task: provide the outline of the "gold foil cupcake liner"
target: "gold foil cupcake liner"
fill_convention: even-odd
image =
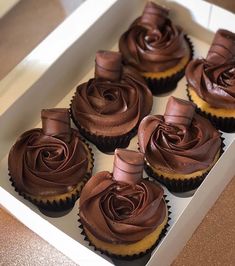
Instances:
[[[70,114],[72,119],[82,136],[95,145],[101,152],[106,153],[113,153],[116,148],[127,148],[131,140],[137,133],[138,125],[133,128],[132,130],[127,133],[123,135],[112,137],[106,136],[96,135],[88,131],[78,123],[74,116],[71,107],[71,103],[70,106]],[[74,98],[75,97],[73,97],[72,102]]]
[[[228,133],[232,133],[235,132],[235,118],[233,117],[219,117],[212,114],[204,111],[200,109],[200,108],[196,106],[196,112],[209,120],[210,120],[214,127],[220,130]],[[191,102],[193,102],[188,89],[188,83],[186,88],[187,94],[188,97]]]
[[[25,199],[37,206],[42,213],[48,216],[53,217],[60,217],[66,215],[73,208],[76,201],[80,196],[81,191],[87,181],[88,181],[92,174],[92,172],[94,165],[94,155],[91,148],[87,142],[82,138],[80,137],[81,140],[86,146],[89,151],[89,162],[90,166],[87,170],[87,172],[79,183],[79,190],[78,188],[73,191],[70,195],[62,199],[40,199],[34,196],[24,192],[17,188],[11,175],[10,170],[9,171],[9,175],[11,184],[14,188],[17,193]]]
[[[182,180],[176,179],[170,179],[162,175],[158,175],[151,167],[146,161],[144,167],[145,171],[148,175],[152,177],[160,183],[164,185],[171,192],[178,193],[182,193],[194,190],[199,187],[210,171],[210,170],[203,174],[204,175],[194,177],[189,179]],[[221,143],[220,156],[221,156],[224,151],[225,144],[224,143],[224,138],[221,137],[222,145]]]
[[[167,198],[167,195],[164,195],[164,199],[167,207],[168,213],[168,219],[166,224],[160,234],[158,238],[154,244],[144,252],[130,256],[131,255],[124,255],[126,256],[118,255],[114,254],[107,251],[96,248],[90,241],[87,235],[86,234],[80,219],[80,216],[78,220],[79,224],[78,228],[79,227],[82,230],[81,233],[84,237],[84,240],[88,242],[89,246],[93,247],[95,251],[99,251],[100,253],[105,255],[113,259],[115,259],[123,261],[131,261],[140,259],[144,257],[144,256],[151,255],[151,253],[158,245],[162,239],[166,236],[169,226],[169,222],[171,219],[171,213],[170,209],[171,207],[172,206],[168,205],[169,201]]]
[[[175,89],[177,86],[178,81],[184,76],[187,65],[183,68],[183,69],[171,76],[164,78],[148,78],[144,77],[145,80],[147,84],[153,95],[157,96],[158,95],[165,93],[167,93]],[[192,42],[188,36],[186,35],[185,34],[185,39],[189,47],[190,51],[190,56],[189,60],[187,64],[192,60],[194,53],[194,48]]]

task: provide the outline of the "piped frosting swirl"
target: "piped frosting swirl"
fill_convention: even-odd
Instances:
[[[146,160],[153,168],[169,173],[186,174],[190,174],[197,171],[208,168],[213,162],[215,157],[220,150],[221,142],[220,135],[216,129],[211,124],[208,120],[194,113],[194,104],[170,96],[167,106],[166,111],[164,116],[158,115],[154,115],[148,116],[142,120],[138,130],[138,139],[141,152],[145,153]],[[169,115],[171,119],[169,121]]]
[[[189,86],[194,89],[198,96],[208,103],[211,107],[218,108],[231,109],[235,109],[235,34],[226,30],[219,29],[216,33],[206,59],[197,59],[190,62],[186,70],[186,76]]]
[[[183,58],[189,54],[189,49],[184,37],[184,34],[182,30],[179,26],[175,26],[168,17],[169,10],[152,2],[148,2],[143,12],[142,16],[136,19],[125,33],[121,37],[119,43],[119,49],[123,56],[124,63],[133,67],[141,72],[159,72],[164,71],[177,65]]]
[[[98,51],[96,57],[95,78],[90,79],[89,81],[78,86],[76,93],[72,101],[71,108],[74,119],[78,122],[79,125],[88,131],[97,135],[108,136],[118,136],[126,134],[136,127],[137,127],[142,118],[148,114],[152,107],[153,98],[143,79],[133,70],[129,68],[124,68],[120,63],[121,57],[120,53],[105,51]]]
[[[143,170],[144,157],[142,153],[119,149],[115,151],[114,168],[113,174],[106,171],[100,172],[91,178],[87,183],[83,189],[80,200],[80,216],[82,224],[97,238],[109,243],[124,244],[134,243],[142,239],[147,235],[154,231],[164,220],[167,214],[166,206],[163,197],[163,189],[155,184],[141,178]],[[117,168],[121,170],[116,172]]]
[[[44,109],[41,114],[42,118],[42,129],[38,128],[30,130],[22,134],[11,149],[9,155],[9,171],[15,185],[19,191],[36,196],[51,196],[66,193],[74,189],[74,188],[82,179],[86,174],[88,170],[88,152],[80,138],[78,131],[71,128],[70,125],[70,117],[67,109]]]

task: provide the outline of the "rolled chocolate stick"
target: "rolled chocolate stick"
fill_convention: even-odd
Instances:
[[[192,120],[195,113],[195,104],[191,102],[171,96],[168,100],[164,115],[164,119],[166,123],[171,124],[176,124],[183,125],[187,127],[191,125]]]
[[[213,64],[222,64],[233,59],[235,59],[235,33],[223,29],[219,29],[216,33],[211,46],[208,52],[206,59],[209,62]]]
[[[142,178],[144,165],[144,154],[140,152],[130,150],[120,149],[116,149],[115,152],[113,170],[113,179],[116,181],[120,182],[127,183],[133,186],[139,182]]]
[[[66,142],[70,142],[71,138],[71,130],[70,117],[68,109],[64,108],[55,108],[53,109],[44,109],[41,111],[42,129],[44,134],[48,136],[51,136],[56,137]]]
[[[107,51],[99,51],[96,53],[95,68],[95,78],[98,78],[107,80],[112,81],[116,81],[120,80],[122,73],[122,57],[121,53],[117,52]]]
[[[169,10],[162,6],[156,4],[152,2],[148,2],[145,7],[142,15],[140,21],[143,23],[154,25],[158,25],[160,27],[164,25],[169,13]]]

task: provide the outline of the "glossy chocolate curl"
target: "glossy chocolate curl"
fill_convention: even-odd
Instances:
[[[119,81],[121,77],[122,71],[122,58],[121,53],[117,52],[107,51],[99,51],[96,53],[95,68],[95,78],[98,78],[111,81]]]
[[[116,149],[115,152],[114,160],[113,173],[113,179],[116,181],[131,184],[129,185],[134,185],[138,183],[141,180],[143,172],[144,164],[144,154],[136,151],[121,149]]]
[[[216,33],[206,59],[209,63],[214,64],[222,64],[227,62],[233,59],[235,59],[235,33],[229,31],[224,29],[219,29]]]
[[[162,27],[165,23],[167,16],[168,18],[169,10],[163,7],[152,2],[148,2],[145,7],[142,15],[140,20],[142,24],[143,23],[144,23],[152,25],[156,25],[160,27]]]
[[[71,139],[71,130],[70,117],[68,109],[64,108],[55,108],[53,109],[44,109],[41,111],[42,127],[43,133],[48,136],[51,136],[56,137],[64,141],[69,142]]]
[[[191,125],[192,120],[194,116],[195,110],[195,104],[192,103],[188,101],[173,97],[174,96],[171,96],[168,101],[165,112],[164,117],[165,122],[169,124],[174,124],[183,125],[187,127]]]

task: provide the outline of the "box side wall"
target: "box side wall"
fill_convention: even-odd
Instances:
[[[15,136],[19,135],[26,130],[35,126],[35,122],[38,123],[40,119],[40,110],[54,105],[64,97],[79,81],[91,67],[94,61],[95,54],[98,49],[110,49],[117,40],[117,36],[121,35],[120,26],[120,21],[125,21],[125,27],[128,27],[129,23],[134,19],[136,12],[139,8],[138,4],[143,5],[140,0],[136,1],[132,0],[127,3],[123,1],[114,1],[113,8],[106,10],[105,6],[103,16],[99,17],[100,13],[99,11],[96,22],[77,40],[70,46],[69,45],[62,54],[34,84],[25,90],[25,93],[15,100],[0,117],[0,123],[1,127],[0,140],[1,145],[0,154],[0,160],[4,155],[15,140]],[[71,28],[75,28],[74,21],[72,21]],[[21,84],[20,77],[16,84]],[[53,43],[47,42],[50,48]],[[34,69],[37,62],[32,63]],[[17,90],[17,85],[15,84],[13,89]],[[70,22],[68,17],[67,24]],[[4,97],[0,100],[4,101]]]
[[[210,19],[212,4],[199,0],[159,0],[154,2],[156,2],[164,5],[170,9],[170,16],[172,20],[177,25],[181,25],[183,28],[185,33],[190,34],[193,32],[194,36],[206,42],[210,43],[213,37],[213,31],[208,29]]]
[[[0,158],[6,153],[10,145],[21,132],[35,125],[40,120],[40,115],[38,110],[52,106],[62,99],[90,68],[93,61],[95,53],[97,49],[110,49],[122,32],[137,15],[141,13],[145,1],[137,0],[126,1],[120,0],[115,2],[110,10],[106,10],[104,15],[98,19],[96,23],[82,36],[66,49],[63,53],[40,78],[37,82],[33,84],[30,88],[7,109],[0,119],[0,124],[4,125],[0,137]],[[212,187],[216,193],[211,197],[207,190],[207,186],[211,186],[209,177],[195,195],[196,199],[185,210],[182,216],[169,233],[150,260],[149,265],[169,265],[189,238],[203,217],[232,177],[231,167],[229,158],[231,158],[231,147],[234,151],[235,147],[234,142],[228,151],[221,159],[225,160],[224,165],[230,168],[219,169],[215,168],[218,172],[212,171],[208,177],[219,174],[226,177],[222,181],[218,180]],[[198,2],[198,6],[205,10],[201,17],[195,11],[196,7],[185,0],[186,1],[167,1],[165,4],[172,8],[172,13],[178,13],[181,9],[184,15],[174,18],[185,27],[187,32],[194,32],[195,36],[205,40],[211,40],[212,32],[207,30],[204,23],[210,24],[211,9],[211,5],[204,2]],[[192,213],[193,208],[199,208],[199,203],[206,198],[207,202],[199,213]],[[174,246],[175,239],[182,239],[177,247]],[[172,250],[172,255],[166,256],[165,250],[170,250]],[[192,23],[185,23],[193,18],[196,21]],[[184,233],[184,237],[182,237],[182,229]],[[191,219],[194,219],[192,224]],[[109,41],[107,45],[107,38]]]
[[[220,162],[215,165],[202,184],[198,189],[185,209],[180,218],[174,225],[168,233],[164,240],[157,250],[153,253],[151,258],[147,265],[149,266],[160,265],[164,266],[168,264],[169,266],[186,244],[208,211],[213,205],[226,186],[229,182],[235,175],[235,158],[234,154],[235,148],[235,141],[233,141],[227,149],[220,159]],[[171,251],[166,254],[166,250]]]
[[[217,6],[213,5],[211,10],[211,14],[209,23],[208,28],[212,31],[214,32],[221,28],[223,28],[231,31],[234,32],[235,26],[235,17],[234,13],[228,11],[224,9]],[[235,1],[234,4],[235,6]]]

